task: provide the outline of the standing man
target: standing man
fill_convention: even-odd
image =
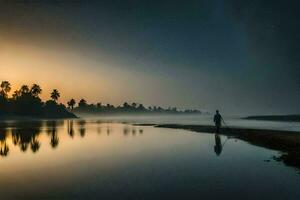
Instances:
[[[214,116],[214,120],[216,128],[216,133],[219,133],[221,125],[221,121],[222,117],[219,112],[219,110],[216,110],[216,114]]]

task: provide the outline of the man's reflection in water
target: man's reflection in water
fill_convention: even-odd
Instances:
[[[221,139],[219,134],[215,134],[215,143],[214,150],[217,156],[219,156],[221,154],[222,150],[222,146]]]

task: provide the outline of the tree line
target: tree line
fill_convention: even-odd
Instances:
[[[67,102],[68,108],[74,112],[77,113],[82,113],[80,112],[87,113],[114,113],[118,114],[125,113],[141,113],[146,114],[144,113],[155,114],[199,114],[202,112],[198,110],[189,110],[191,109],[183,110],[179,110],[175,107],[161,108],[163,107],[157,106],[152,106],[146,107],[142,104],[133,102],[134,103],[128,104],[130,103],[125,102],[121,105],[117,106],[115,106],[111,104],[104,104],[100,103],[92,104],[94,103],[88,104],[85,99],[80,99],[76,107],[76,101],[75,99],[71,99],[71,100]]]
[[[34,84],[30,87],[27,85],[23,85],[18,89],[14,91],[11,97],[7,96],[11,90],[11,84],[7,81],[2,81],[0,87],[0,116],[8,117],[11,116],[18,116],[31,117],[40,118],[38,117],[47,118],[72,118],[77,117],[67,110],[66,106],[57,102],[60,96],[59,90],[55,89],[50,93],[50,99],[44,102],[43,102],[39,96],[42,92],[41,88],[38,84]]]
[[[30,87],[27,85],[22,85],[19,90],[14,91],[10,98],[8,94],[11,92],[11,84],[7,81],[2,81],[0,91],[0,116],[28,116],[38,118],[40,117],[45,118],[70,118],[77,117],[72,113],[85,113],[108,114],[112,113],[116,114],[127,113],[137,113],[170,114],[198,114],[202,112],[198,110],[180,110],[174,107],[163,108],[159,106],[152,106],[146,107],[142,104],[138,103],[130,103],[125,102],[121,105],[117,106],[110,104],[104,104],[100,103],[92,104],[94,103],[89,104],[85,99],[80,99],[78,103],[73,98],[68,101],[66,106],[63,104],[57,102],[60,97],[60,93],[57,89],[53,89],[53,90],[50,94],[50,99],[43,102],[39,96],[42,92],[41,88],[38,84],[34,84]]]

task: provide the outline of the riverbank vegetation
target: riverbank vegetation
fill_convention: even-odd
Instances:
[[[152,106],[146,107],[142,104],[133,102],[134,103],[128,103],[126,102],[119,106],[115,106],[111,104],[94,103],[89,103],[84,99],[80,99],[78,102],[73,98],[68,101],[66,107],[63,103],[58,103],[58,99],[60,98],[60,92],[54,88],[50,95],[50,99],[44,102],[43,102],[39,96],[42,92],[41,88],[38,84],[34,84],[30,87],[27,85],[23,85],[9,96],[11,89],[11,84],[7,81],[2,81],[0,91],[0,119],[21,119],[30,117],[31,118],[72,118],[76,117],[75,114],[88,114],[103,115],[118,114],[116,115],[125,114],[201,114],[201,110],[192,109],[180,110],[175,107],[162,108],[161,106]]]
[[[81,99],[78,103],[78,104],[75,108],[76,102],[73,98],[68,102],[68,106],[74,113],[79,114],[133,114],[201,114],[201,111],[199,110],[194,109],[194,110],[189,109],[185,110],[180,110],[175,107],[161,108],[163,107],[157,106],[152,106],[146,107],[142,104],[138,103],[132,103],[130,104],[126,102],[122,104],[124,105],[115,106],[111,104],[107,104],[105,105],[101,103],[93,104],[88,104],[86,100],[85,99]]]
[[[11,90],[11,84],[7,81],[2,81],[0,87],[1,85],[0,96],[0,118],[8,119],[25,118],[77,118],[74,114],[68,111],[66,107],[62,104],[57,102],[60,96],[59,90],[55,89],[50,94],[51,99],[47,100],[48,101],[43,102],[39,96],[42,92],[41,86],[34,84],[30,87],[27,85],[22,85],[19,90],[14,91],[11,97],[8,96]]]

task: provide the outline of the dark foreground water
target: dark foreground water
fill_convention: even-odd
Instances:
[[[300,199],[300,176],[299,171],[272,160],[271,156],[278,155],[278,152],[250,145],[242,141],[211,134],[189,132],[189,131],[136,126],[117,123],[103,123],[93,120],[88,121],[80,120],[72,121],[54,121],[14,122],[0,123],[1,156],[0,161],[0,200],[17,199],[123,199],[244,199]]]

